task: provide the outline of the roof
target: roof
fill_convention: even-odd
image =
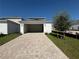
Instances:
[[[0,20],[0,23],[15,23],[15,22],[8,20]],[[16,24],[17,24],[17,23],[16,22]]]
[[[19,21],[20,23],[29,24],[40,24],[49,23],[53,23],[50,21],[45,20],[47,19],[40,17],[42,18],[35,17],[37,18],[29,18],[26,20]],[[22,19],[18,17],[8,17],[10,18],[0,18],[1,19],[0,22],[1,23],[6,23],[10,21],[10,20],[7,19]]]
[[[33,17],[35,18],[31,17],[26,19],[28,20],[27,21],[31,20],[29,21],[36,21],[41,20],[39,21],[43,20],[42,21],[47,19],[43,17]]]
[[[18,17],[0,17],[0,20],[12,19],[22,19],[24,18]]]
[[[44,17],[30,17],[27,19],[47,19]]]
[[[36,21],[38,20],[31,21],[33,20],[29,20],[25,21],[20,21],[20,23],[29,24],[42,24],[46,22],[42,20],[40,21],[41,20]]]
[[[44,23],[54,23],[51,21],[47,21]]]
[[[42,17],[33,17],[35,18],[32,17],[28,18],[28,19],[24,21],[20,21],[20,23],[29,24],[42,24],[46,22],[46,18]]]
[[[8,20],[0,20],[0,23],[7,23]]]
[[[27,20],[25,21],[20,21],[20,23],[29,24],[40,24],[49,23],[53,23],[51,21],[41,20]]]

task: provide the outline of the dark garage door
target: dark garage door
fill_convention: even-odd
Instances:
[[[43,24],[29,24],[28,27],[28,32],[43,32]]]

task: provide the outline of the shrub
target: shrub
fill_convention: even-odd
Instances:
[[[2,33],[0,33],[0,37],[6,36]]]

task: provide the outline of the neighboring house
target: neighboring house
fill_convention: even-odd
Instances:
[[[79,32],[79,24],[75,25],[72,25],[70,29],[73,30],[78,30]]]
[[[79,31],[79,20],[76,20],[72,22],[72,26],[70,28],[71,30],[75,30]]]
[[[79,33],[79,20],[74,20],[76,21],[72,21],[72,24],[69,30],[65,31],[68,33],[74,34]]]
[[[22,34],[30,32],[40,32],[47,33],[51,33],[53,28],[52,23],[53,22],[49,22],[45,20],[43,19],[45,18],[29,18],[32,20],[25,20],[25,21],[21,18],[3,18],[3,20],[0,20],[0,33],[7,34],[16,32],[20,32]]]

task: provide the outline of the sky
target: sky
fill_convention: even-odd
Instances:
[[[79,19],[79,0],[0,0],[0,17],[11,17],[16,16],[26,18],[24,19],[31,17],[43,17],[48,19],[48,20],[52,19],[55,15],[61,11],[65,11],[68,12],[68,13],[72,19],[77,20],[75,19]]]

